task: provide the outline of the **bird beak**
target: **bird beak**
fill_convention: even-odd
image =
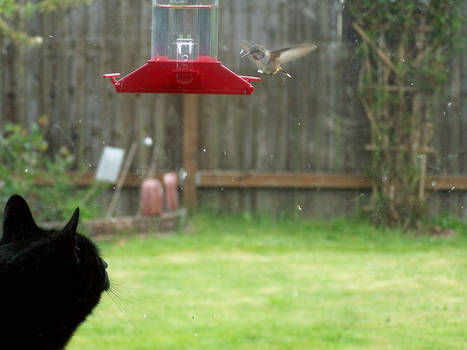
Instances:
[[[250,51],[245,52],[245,50],[243,50],[239,53],[241,54],[241,58],[244,58],[250,55],[251,54],[253,53]]]

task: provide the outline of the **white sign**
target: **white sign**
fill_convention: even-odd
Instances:
[[[123,161],[124,155],[124,150],[119,148],[111,147],[106,146],[104,149],[99,162],[96,175],[96,180],[101,181],[105,181],[113,183],[116,183],[118,178]]]

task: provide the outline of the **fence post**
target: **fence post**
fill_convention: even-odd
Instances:
[[[184,205],[190,210],[196,209],[198,204],[197,197],[196,175],[198,170],[198,159],[199,137],[198,123],[199,119],[199,95],[188,94],[183,96],[183,113],[184,119],[183,134],[183,159],[184,167],[187,173],[186,177],[183,184],[183,191]]]

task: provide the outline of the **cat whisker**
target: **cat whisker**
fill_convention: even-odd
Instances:
[[[122,292],[122,290],[135,289],[141,289],[138,287],[129,287],[125,285],[122,283],[112,280],[111,287],[112,292],[123,302],[130,305],[139,311],[143,310],[142,309],[140,305],[141,304],[142,304],[141,300],[136,299],[132,297],[131,299],[125,296],[125,293]]]
[[[129,286],[123,282],[119,281],[114,281],[116,280],[112,279],[112,286],[114,286],[120,289],[141,289],[141,287],[131,286]]]
[[[122,314],[126,319],[128,321],[134,326],[136,326],[136,325],[129,312],[127,311],[125,306],[132,305],[135,309],[135,305],[129,302],[130,301],[126,298],[125,298],[114,289],[110,289],[106,292],[111,298],[117,306]],[[143,315],[143,317],[146,317],[146,314],[140,311]]]
[[[116,304],[123,309],[125,305],[125,307],[131,306],[131,308],[135,310],[139,313],[145,314],[143,309],[136,303],[132,300],[127,297],[126,297],[119,291],[115,288],[111,287],[108,291],[108,293],[112,298]],[[125,308],[125,313],[128,318],[129,314],[127,310],[126,309],[128,308]]]
[[[113,301],[120,311],[125,318],[129,320],[130,318],[128,313],[124,308],[120,299],[109,289],[109,291],[107,291],[107,293]]]
[[[110,291],[110,289],[107,293],[115,303],[122,314],[130,324],[134,327],[136,327],[135,319],[131,317],[130,313],[126,310],[124,306],[125,302],[121,300],[121,296],[115,293],[115,291]],[[146,317],[146,314],[143,314],[143,317]]]

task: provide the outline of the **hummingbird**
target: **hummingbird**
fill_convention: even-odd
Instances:
[[[304,56],[314,51],[317,47],[315,44],[307,43],[300,44],[276,50],[268,50],[263,45],[257,44],[252,44],[246,41],[241,41],[241,45],[242,49],[240,53],[242,58],[249,56],[258,67],[258,72],[264,74],[274,75],[278,72],[284,73],[287,77],[292,78],[292,76],[282,68],[281,64]]]

